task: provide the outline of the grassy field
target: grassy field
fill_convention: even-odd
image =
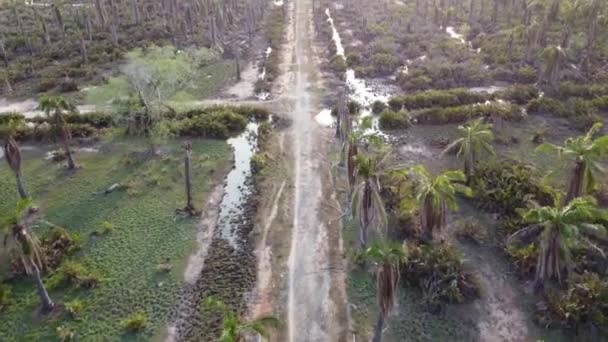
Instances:
[[[97,288],[90,290],[62,289],[50,291],[51,297],[60,304],[79,298],[84,302],[84,308],[79,320],[71,320],[65,312],[39,318],[36,313],[39,301],[32,281],[11,282],[14,303],[1,314],[0,341],[44,341],[55,340],[57,326],[67,326],[75,331],[79,340],[98,341],[140,341],[149,340],[161,333],[171,307],[175,302],[181,284],[184,261],[194,247],[194,220],[176,217],[174,209],[184,207],[183,173],[182,152],[179,144],[171,143],[166,146],[163,156],[149,161],[138,161],[131,153],[146,150],[143,143],[127,140],[103,144],[100,153],[78,153],[75,160],[83,167],[70,177],[59,164],[44,160],[42,152],[27,152],[23,163],[26,185],[46,220],[66,228],[68,232],[80,235],[83,249],[70,257],[101,276],[102,282]],[[195,141],[193,148],[193,183],[196,203],[202,203],[213,184],[221,181],[230,161],[230,148],[224,141]],[[0,169],[0,211],[12,210],[18,198],[13,176],[3,160]],[[126,333],[120,322],[135,311],[144,311],[149,321],[144,331],[138,334]],[[93,236],[92,232],[99,229],[102,221],[108,221],[115,227],[108,235]],[[114,183],[126,184],[128,189],[104,195],[95,193],[106,189]],[[158,265],[167,259],[171,260],[172,270],[167,273],[159,272]],[[45,233],[42,228],[34,228],[40,237]]]

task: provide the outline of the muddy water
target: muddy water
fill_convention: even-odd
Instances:
[[[238,136],[227,140],[227,143],[233,148],[234,154],[234,166],[225,179],[224,188],[224,196],[220,205],[220,212],[218,224],[218,228],[221,233],[221,237],[227,240],[234,249],[238,249],[242,241],[238,241],[238,237],[235,233],[237,226],[232,223],[238,222],[241,215],[243,215],[242,209],[249,196],[253,193],[253,189],[246,184],[252,176],[251,163],[251,159],[257,150],[257,134],[258,124],[254,122],[250,122],[247,126],[245,131]]]

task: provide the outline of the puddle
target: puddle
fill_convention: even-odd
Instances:
[[[99,153],[99,150],[100,151],[98,147],[73,147],[71,150],[76,153]],[[63,152],[62,148],[61,150],[56,150],[46,151],[44,159],[47,160],[52,160],[56,153],[61,153]]]
[[[282,0],[275,0],[274,3],[274,5],[280,7],[284,5],[284,1]]]
[[[482,93],[484,92],[490,94],[506,89],[506,87],[505,86],[491,85],[492,86],[480,87],[473,87],[468,89],[469,91],[477,93]]]
[[[257,150],[257,137],[258,123],[254,122],[250,122],[243,133],[233,138],[228,139],[227,142],[233,149],[234,153],[234,166],[227,176],[224,182],[224,196],[221,201],[218,225],[220,236],[228,241],[235,250],[240,249],[237,239],[236,231],[243,215],[247,215],[244,211],[247,200],[253,192],[253,190],[248,183],[252,175],[251,164],[251,159]]]
[[[324,127],[330,127],[335,124],[335,119],[331,114],[331,109],[323,109],[320,113],[315,116],[315,119],[317,123]]]

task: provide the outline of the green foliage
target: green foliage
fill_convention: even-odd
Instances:
[[[596,328],[602,332],[606,333],[606,323],[608,320],[608,281],[595,273],[587,272],[572,278],[569,283],[568,289],[563,294],[556,294],[548,296],[548,309],[554,318],[565,327],[580,329],[581,328],[590,328],[592,324]]]
[[[604,84],[577,84],[570,82],[563,82],[559,84],[558,94],[559,98],[566,99],[572,97],[577,97],[585,99],[592,99],[608,95],[608,86]]]
[[[144,311],[138,311],[133,313],[126,318],[120,322],[121,326],[128,332],[135,333],[143,331],[146,327],[148,323],[148,318]]]
[[[485,117],[496,117],[511,121],[517,121],[522,119],[523,115],[519,107],[510,104],[502,103],[484,103],[486,104],[460,106],[444,108],[432,108],[423,110],[417,113],[415,117],[420,123],[427,124],[437,124],[462,123],[474,118]]]
[[[473,92],[460,88],[445,90],[433,90],[398,96],[391,97],[391,107],[400,109],[403,107],[409,110],[413,110],[434,107],[449,107],[466,105],[470,104],[483,103],[491,98],[486,93]]]
[[[257,320],[246,321],[237,315],[237,313],[229,309],[228,306],[219,300],[213,297],[207,297],[204,302],[205,308],[209,310],[217,310],[221,316],[222,324],[222,329],[220,339],[221,341],[230,342],[236,342],[240,341],[248,334],[253,334],[265,338],[269,338],[270,334],[270,329],[277,329],[282,324],[278,318],[271,316],[266,316],[256,319]]]
[[[522,247],[511,244],[506,246],[506,252],[516,267],[520,275],[526,277],[535,274],[539,250],[538,252],[538,245],[535,243],[531,243]]]
[[[484,242],[487,238],[487,232],[486,230],[479,221],[472,219],[467,219],[456,223],[455,234],[457,238],[467,241],[473,242],[479,244]]]
[[[83,300],[75,299],[73,300],[65,303],[65,309],[72,319],[78,319],[80,315],[84,308],[84,304]]]
[[[379,125],[381,129],[386,130],[405,129],[410,127],[411,125],[410,117],[408,112],[403,110],[396,112],[389,109],[385,109],[380,115],[379,121]]]
[[[516,84],[506,89],[500,91],[495,94],[496,97],[521,105],[524,105],[528,103],[532,100],[538,98],[539,94],[538,90],[535,86],[531,85]]]
[[[114,230],[115,226],[111,222],[107,221],[103,221],[100,223],[100,227],[99,232],[101,235],[106,235],[110,233]]]
[[[371,56],[372,64],[373,68],[377,75],[387,75],[392,73],[400,66],[400,62],[399,58],[392,54],[388,53],[376,53]]]
[[[264,170],[268,163],[269,156],[267,153],[261,152],[263,153],[257,153],[253,155],[250,162],[252,171],[255,174],[262,172]]]
[[[57,339],[61,342],[67,342],[76,340],[76,333],[73,328],[68,327],[64,325],[63,325],[56,327],[56,335]]]
[[[397,77],[397,81],[403,90],[446,89],[483,84],[488,78],[488,73],[482,70],[479,64],[465,62],[459,63],[451,63],[444,60],[438,61],[428,61],[418,66],[411,66],[408,73],[400,73]]]
[[[11,287],[7,284],[4,284],[0,283],[0,312],[1,312],[12,304],[14,301],[12,297],[12,291]]]
[[[81,263],[73,261],[65,261],[54,273],[50,275],[47,281],[47,288],[52,289],[69,286],[71,287],[91,289],[96,287],[100,281],[100,277],[96,273],[89,270]]]
[[[375,114],[379,114],[384,111],[387,107],[387,106],[383,101],[377,100],[373,102],[372,107],[372,112]]]
[[[335,55],[330,61],[330,66],[331,70],[337,73],[343,73],[346,71],[347,67],[346,61],[345,61],[344,57],[343,57],[339,55]]]
[[[474,192],[474,197],[482,209],[492,212],[497,212],[507,216],[515,215],[518,208],[525,208],[530,199],[542,204],[547,204],[552,203],[553,195],[552,191],[545,186],[530,167],[512,160],[503,160],[497,162],[481,163],[475,169],[472,177],[471,186]]]
[[[407,244],[406,249],[407,258],[401,269],[402,279],[406,284],[420,288],[423,292],[428,304],[432,306],[438,306],[444,303],[462,303],[480,297],[481,288],[478,280],[475,275],[465,270],[460,252],[451,244],[443,244],[423,245]]]
[[[557,116],[564,117],[568,116],[567,110],[564,104],[557,100],[549,97],[544,96],[538,98],[532,99],[527,105],[527,111],[532,114],[549,114]]]
[[[0,113],[0,126],[6,126],[10,124],[8,123],[15,122],[21,122],[21,123],[25,121],[25,118],[23,114],[16,112],[9,112],[7,113]]]

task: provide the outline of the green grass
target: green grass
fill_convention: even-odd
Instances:
[[[43,341],[54,340],[56,327],[64,325],[74,329],[79,339],[87,341],[145,341],[160,333],[165,326],[170,308],[175,302],[181,285],[184,260],[194,248],[194,220],[175,217],[174,210],[184,206],[182,151],[177,143],[170,143],[168,156],[140,163],[127,163],[127,154],[134,150],[144,151],[145,145],[126,140],[109,144],[107,152],[96,154],[77,153],[76,160],[83,167],[72,176],[67,176],[62,166],[43,159],[40,153],[28,153],[23,163],[26,185],[47,220],[64,227],[71,233],[78,233],[82,238],[83,249],[71,258],[100,274],[103,280],[98,288],[91,290],[74,290],[64,289],[51,292],[51,297],[61,304],[78,298],[85,304],[78,321],[71,320],[66,313],[37,319],[35,314],[39,300],[32,282],[27,281],[12,283],[14,304],[1,314],[0,341]],[[202,204],[214,180],[220,181],[230,160],[230,149],[224,141],[195,141],[193,148],[193,183],[196,203]],[[0,170],[0,211],[10,210],[18,199],[13,175],[3,161]],[[146,328],[138,334],[126,333],[120,322],[139,310],[149,318]],[[106,235],[94,237],[89,234],[98,229],[104,220],[114,224],[114,229]],[[93,193],[104,190],[115,183],[129,184],[129,190],[113,192],[107,195]],[[168,257],[175,266],[170,273],[158,272],[157,266]],[[37,231],[40,236],[45,232]]]

